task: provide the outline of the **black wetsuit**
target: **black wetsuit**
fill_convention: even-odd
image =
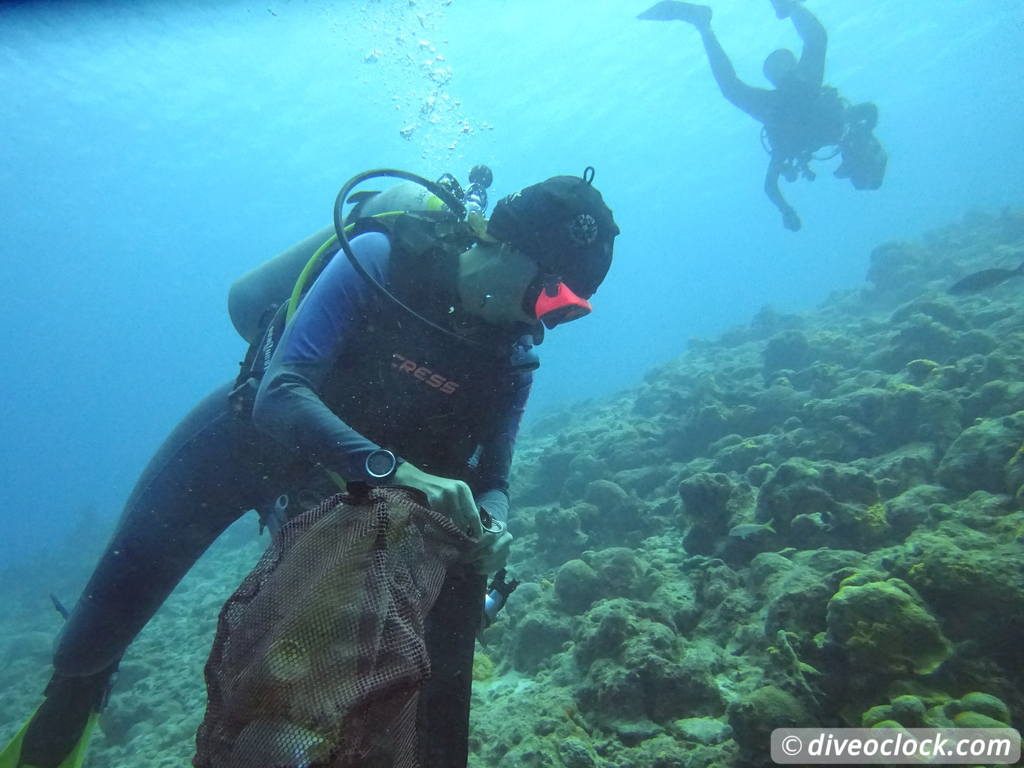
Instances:
[[[767,92],[770,97],[765,99],[766,109],[763,119],[766,141],[772,156],[772,162],[784,168],[788,166],[799,172],[807,173],[806,166],[815,152],[824,147],[838,145],[844,134],[845,106],[837,91],[831,87],[806,81],[795,75],[775,90]]]
[[[407,302],[440,323],[459,324],[478,343],[472,346],[430,330],[376,292],[342,255],[331,260],[309,290],[276,349],[258,390],[251,418],[236,415],[229,404],[227,383],[205,398],[177,426],[144,471],[128,501],[116,531],[62,632],[54,657],[56,673],[45,707],[58,708],[61,686],[80,678],[106,679],[130,643],[205,549],[243,513],[266,504],[282,492],[315,483],[329,469],[351,482],[365,480],[363,463],[368,452],[384,446],[429,473],[465,480],[492,516],[504,520],[508,513],[507,480],[514,442],[537,361],[522,333],[474,324],[460,312],[454,291],[457,254],[413,253],[378,231],[356,237],[352,243],[367,270]],[[436,610],[451,614],[428,631],[435,673],[420,705],[423,713],[434,707],[432,734],[464,746],[472,654],[483,589],[481,578],[467,571],[450,577]],[[449,745],[425,747],[452,758]],[[465,700],[453,708],[441,703],[461,696]]]
[[[782,214],[785,227],[798,230],[801,225],[795,210],[785,200],[779,188],[780,175],[792,181],[800,175],[815,178],[808,165],[814,152],[824,147],[839,145],[849,166],[840,175],[850,177],[858,188],[877,188],[881,183],[880,174],[884,174],[884,160],[873,157],[883,153],[873,138],[858,138],[853,149],[869,143],[871,152],[848,153],[844,140],[851,124],[857,124],[869,135],[877,118],[877,109],[870,103],[849,110],[835,89],[823,85],[828,34],[818,20],[803,5],[793,4],[788,13],[804,43],[799,61],[789,76],[774,89],[754,87],[740,80],[731,62],[708,23],[699,28],[713,75],[726,99],[763,124],[771,157],[764,181],[765,193]],[[870,169],[862,172],[859,167],[867,165]],[[865,182],[860,180],[861,174],[869,177]]]

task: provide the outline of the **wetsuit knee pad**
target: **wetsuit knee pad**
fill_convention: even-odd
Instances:
[[[107,635],[104,642],[97,642],[96,633],[89,632],[86,637],[78,630],[74,614],[56,638],[52,659],[56,677],[81,678],[113,674],[119,663],[126,645]]]

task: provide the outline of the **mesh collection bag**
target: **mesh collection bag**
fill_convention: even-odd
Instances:
[[[439,595],[448,570],[472,542],[445,517],[424,506],[422,496],[404,489],[378,488],[361,497],[337,495],[290,522],[223,608],[206,670],[209,706],[198,732],[194,767],[204,768],[416,768],[417,760],[417,699],[431,668],[425,637],[426,617]]]

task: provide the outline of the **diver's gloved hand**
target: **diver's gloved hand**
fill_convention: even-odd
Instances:
[[[505,567],[508,558],[513,537],[507,531],[504,524],[495,521],[489,529],[484,529],[479,541],[470,554],[470,562],[478,574],[485,575],[491,575]]]
[[[458,528],[472,538],[479,538],[483,530],[478,509],[471,490],[465,482],[459,480],[437,476],[424,472],[408,462],[404,462],[397,468],[392,481],[393,485],[410,487],[422,491],[426,496],[431,509],[450,518]]]
[[[793,231],[798,231],[802,228],[802,223],[796,211],[792,209],[783,211],[783,223],[786,229]]]

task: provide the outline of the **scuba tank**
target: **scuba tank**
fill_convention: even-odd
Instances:
[[[326,227],[289,248],[239,278],[232,284],[228,296],[228,309],[231,320],[237,332],[251,345],[258,341],[271,317],[275,305],[283,301],[289,294],[300,272],[316,249],[333,233],[333,227]]]
[[[329,226],[308,237],[237,279],[230,288],[228,298],[228,312],[236,330],[250,345],[258,342],[278,306],[288,298],[300,275],[312,256],[335,232],[335,227]],[[441,211],[448,207],[440,197],[418,182],[403,181],[382,191],[354,192],[345,202],[355,205],[344,218],[345,226],[360,219],[392,212]],[[470,185],[465,193],[451,174],[445,174],[437,184],[460,202],[464,200],[467,211],[482,216],[487,206],[486,188],[494,177],[486,166],[475,166],[470,173]]]
[[[467,212],[466,194],[451,173],[434,182],[404,171],[381,169],[364,172],[353,177],[343,186],[336,199],[333,211],[334,226],[320,231],[248,273],[234,283],[229,293],[229,313],[237,331],[250,343],[247,352],[240,364],[240,372],[229,395],[233,413],[242,418],[248,417],[259,383],[288,322],[299,304],[301,297],[323,267],[335,253],[340,252],[349,259],[354,269],[380,293],[414,318],[449,334],[405,305],[367,273],[351,248],[348,237],[359,222],[392,220],[403,221],[403,214],[446,217],[458,225],[448,231],[470,233],[474,224],[481,225],[486,201],[485,181],[489,186],[492,172],[485,166],[476,166],[471,172],[471,213]],[[354,191],[362,182],[380,178],[395,178],[404,180],[382,192]],[[354,207],[345,215],[344,206],[354,203]]]

